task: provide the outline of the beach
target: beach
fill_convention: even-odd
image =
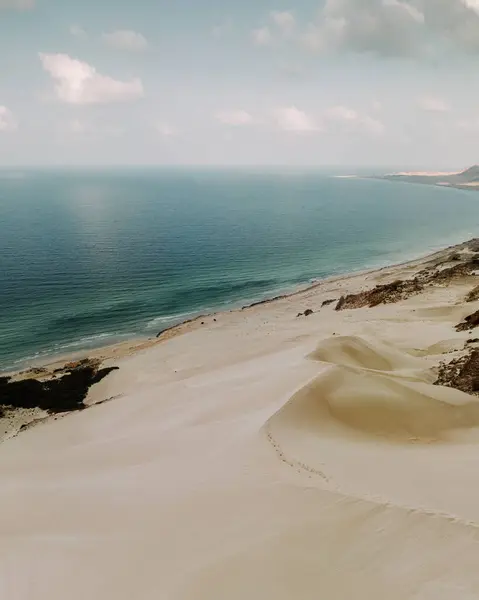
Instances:
[[[435,385],[442,364],[468,355],[476,346],[474,331],[455,326],[479,309],[478,300],[464,301],[476,284],[474,243],[453,247],[409,263],[318,282],[306,290],[247,308],[204,316],[137,345],[131,342],[94,351],[104,366],[120,367],[91,388],[85,403],[88,409],[48,418],[0,444],[0,496],[4,514],[0,526],[0,589],[2,597],[18,600],[168,598],[181,599],[264,598],[295,599],[475,599],[479,594],[478,558],[479,488],[475,482],[479,464],[479,399],[456,388]],[[335,310],[341,297],[345,310]],[[41,377],[59,367],[56,362]]]

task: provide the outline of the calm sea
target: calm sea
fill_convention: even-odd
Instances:
[[[106,344],[139,335],[153,336],[166,327],[195,314],[264,298],[316,278],[396,262],[479,234],[479,194],[431,187],[356,179],[339,179],[315,171],[203,170],[130,169],[126,170],[54,170],[0,171],[0,369],[20,367],[25,361]]]

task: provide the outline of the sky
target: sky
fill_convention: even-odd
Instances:
[[[196,165],[393,166],[425,168],[458,168],[479,162],[479,0],[294,0],[137,0],[133,3],[113,0],[0,0],[0,166],[40,165]]]

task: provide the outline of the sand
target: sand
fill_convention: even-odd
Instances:
[[[407,172],[403,171],[404,172],[388,173],[389,176],[395,175],[393,176],[426,176],[435,177],[442,176],[459,175],[464,171],[411,171]]]
[[[399,303],[335,312],[335,303],[321,308],[323,301],[412,275],[424,267],[445,260],[451,250],[412,263],[324,282],[305,291],[263,305],[202,318],[204,326],[195,321],[139,349],[103,350],[103,357],[121,367],[90,390],[89,403],[115,396],[113,401],[32,428],[0,445],[0,598],[11,600],[241,600],[247,599],[308,600],[472,600],[479,597],[479,399],[456,390],[433,385],[439,363],[461,354],[469,332],[456,332],[454,325],[479,307],[479,301],[464,304],[464,296],[477,284],[475,275],[432,287]],[[309,308],[315,312],[307,317],[295,316]]]

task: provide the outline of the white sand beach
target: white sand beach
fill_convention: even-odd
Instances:
[[[401,172],[387,173],[388,176],[407,176],[405,177],[411,176],[434,177],[442,176],[459,175],[464,171],[403,171]]]
[[[300,293],[245,309],[205,317],[135,349],[131,344],[97,353],[120,368],[91,389],[88,403],[113,398],[110,402],[40,424],[0,445],[0,598],[11,600],[268,600],[386,600],[471,600],[479,598],[479,399],[455,389],[433,385],[439,363],[463,355],[470,331],[457,332],[454,326],[479,308],[479,301],[465,303],[464,297],[477,283],[474,273],[432,286],[397,303],[335,311],[339,297],[412,276],[424,268],[450,268],[450,249],[404,265],[328,280]],[[299,317],[307,308],[315,312]]]

